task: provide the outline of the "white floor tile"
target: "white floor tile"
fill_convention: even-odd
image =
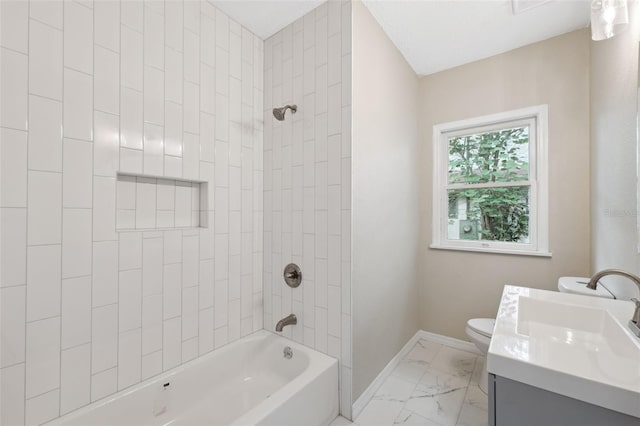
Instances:
[[[331,426],[354,424],[361,426],[390,425],[439,426],[485,426],[488,422],[488,408],[487,396],[479,389],[478,384],[484,359],[472,353],[460,350],[426,340],[420,340],[416,344],[381,386],[353,424],[342,418],[337,418]]]

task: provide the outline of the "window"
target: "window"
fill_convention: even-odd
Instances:
[[[433,139],[434,154],[433,221],[433,248],[546,256],[550,256],[548,249],[547,117],[547,105],[538,106],[434,126]]]

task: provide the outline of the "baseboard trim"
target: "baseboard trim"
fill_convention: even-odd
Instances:
[[[422,330],[418,330],[416,333],[388,363],[353,404],[352,409],[352,418],[355,420],[370,401],[381,386],[400,362],[410,351],[418,340],[422,339],[437,343],[476,354],[476,355],[482,355],[473,343],[450,337]]]
[[[458,349],[473,353],[476,355],[483,355],[472,342],[466,341],[451,337],[421,330],[416,333],[422,339],[441,344],[457,349]]]

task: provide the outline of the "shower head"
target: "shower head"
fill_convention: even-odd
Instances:
[[[280,121],[283,121],[285,117],[285,113],[287,109],[291,109],[292,113],[296,113],[297,109],[297,105],[285,105],[284,107],[278,108],[273,108],[273,114],[276,119]]]

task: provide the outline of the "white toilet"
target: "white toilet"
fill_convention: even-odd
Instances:
[[[481,375],[479,386],[483,392],[487,393],[488,380],[486,358],[496,320],[492,318],[475,318],[468,321],[465,331],[468,337],[476,346],[485,358]]]
[[[474,343],[481,353],[485,356],[485,360],[479,386],[483,392],[487,393],[488,379],[486,362],[486,358],[495,324],[495,319],[487,318],[475,318],[468,321],[465,331],[470,341]],[[559,292],[615,299],[616,297],[610,290],[601,283],[597,286],[596,290],[590,290],[585,287],[590,278],[576,277],[560,277],[558,281],[558,288]]]

